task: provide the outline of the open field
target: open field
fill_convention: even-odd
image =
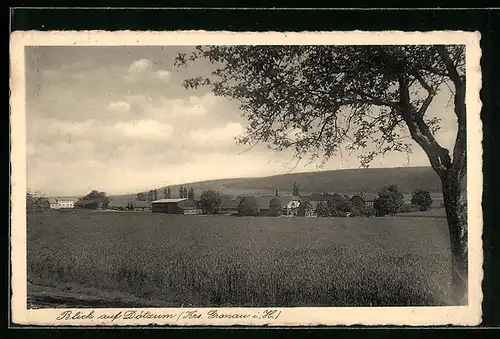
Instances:
[[[446,218],[286,218],[203,216],[189,216],[143,213],[126,213],[71,211],[66,212],[48,211],[28,214],[28,296],[31,300],[56,299],[66,292],[79,291],[80,299],[93,295],[99,295],[99,301],[91,307],[105,307],[118,303],[140,303],[161,306],[322,306],[445,305],[448,299],[448,279],[450,272],[450,258]]]

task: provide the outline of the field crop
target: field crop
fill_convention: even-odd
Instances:
[[[143,213],[80,212],[50,212],[28,214],[28,280],[31,286],[53,286],[54,294],[65,284],[77,284],[86,288],[122,292],[137,297],[155,301],[164,307],[195,306],[327,306],[446,305],[449,291],[450,259],[446,220],[426,218],[280,218],[208,216],[189,216]]]

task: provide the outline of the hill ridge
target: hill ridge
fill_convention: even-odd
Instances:
[[[370,168],[341,169],[337,170],[326,170],[310,172],[289,173],[260,177],[243,177],[207,180],[182,184],[176,184],[157,188],[159,199],[164,197],[163,190],[167,187],[171,187],[172,197],[177,197],[179,186],[193,187],[197,196],[204,190],[209,189],[219,190],[221,193],[236,196],[245,194],[266,195],[273,194],[277,186],[282,194],[291,193],[294,181],[298,185],[302,194],[306,194],[314,192],[334,192],[345,193],[362,192],[377,193],[383,185],[394,184],[398,186],[403,193],[410,193],[416,189],[425,189],[431,192],[441,192],[441,185],[439,177],[430,166],[419,166],[417,167]],[[135,197],[136,193],[110,196],[117,198]],[[145,193],[148,191],[139,191]]]

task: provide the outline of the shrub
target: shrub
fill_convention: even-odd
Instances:
[[[241,199],[238,206],[238,214],[241,216],[255,216],[259,215],[259,207],[255,197],[252,196],[242,197]]]
[[[274,198],[270,200],[269,205],[269,215],[272,216],[281,216],[282,214],[282,207],[280,199]]]
[[[75,208],[88,209],[107,209],[109,205],[110,201],[105,192],[101,192],[94,190],[78,200],[75,204]]]
[[[403,208],[401,212],[404,213],[417,212],[422,210],[421,207],[421,206],[413,204],[404,204]]]
[[[315,212],[318,217],[326,217],[330,216],[330,212],[328,206],[326,202],[322,201],[317,206]]]
[[[374,217],[376,215],[376,211],[374,207],[372,206],[367,206],[361,213],[362,215],[368,217]]]
[[[200,196],[200,199],[198,203],[199,208],[201,209],[204,214],[217,214],[219,213],[222,200],[220,194],[217,192],[213,190],[206,190],[205,192],[204,190]]]
[[[353,205],[350,200],[346,197],[342,195],[338,194],[334,194],[328,198],[328,205],[330,212],[331,216],[343,216],[347,214],[348,213],[352,212],[353,208]]]
[[[429,209],[429,208],[432,204],[432,199],[430,194],[428,191],[419,189],[420,190],[416,190],[412,193],[411,204],[419,206],[419,207],[421,211],[425,211]]]
[[[399,191],[396,185],[390,185],[383,188],[378,194],[378,198],[374,202],[374,207],[377,212],[377,216],[393,215],[397,213],[402,209],[404,204],[403,195]]]
[[[303,217],[307,215],[309,216],[311,215],[313,211],[313,207],[310,201],[303,201],[299,206],[297,212],[298,216],[302,216]]]

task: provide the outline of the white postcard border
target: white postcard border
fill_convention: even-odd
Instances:
[[[11,34],[11,209],[11,283],[12,295],[11,302],[12,322],[16,324],[61,326],[127,325],[212,325],[216,326],[235,325],[275,325],[296,326],[319,325],[478,325],[481,320],[483,265],[482,228],[482,124],[480,118],[481,103],[479,92],[481,87],[480,50],[480,34],[476,32],[446,31],[422,32],[364,32],[360,31],[340,32],[263,32],[213,32],[199,31],[143,32],[131,31],[62,31],[56,32],[18,31]],[[468,173],[467,180],[469,236],[469,259],[468,306],[454,307],[372,307],[262,308],[220,308],[80,309],[27,309],[27,260],[26,225],[26,139],[24,46],[150,46],[173,45],[260,45],[339,44],[351,45],[406,44],[466,44],[467,95],[467,149]],[[237,318],[210,318],[209,312],[216,309],[218,314],[231,314]],[[138,316],[142,314],[142,318],[124,319],[127,311]],[[263,317],[266,311],[275,310],[269,317]],[[195,318],[197,313],[203,318]],[[100,319],[105,314],[108,318]]]

